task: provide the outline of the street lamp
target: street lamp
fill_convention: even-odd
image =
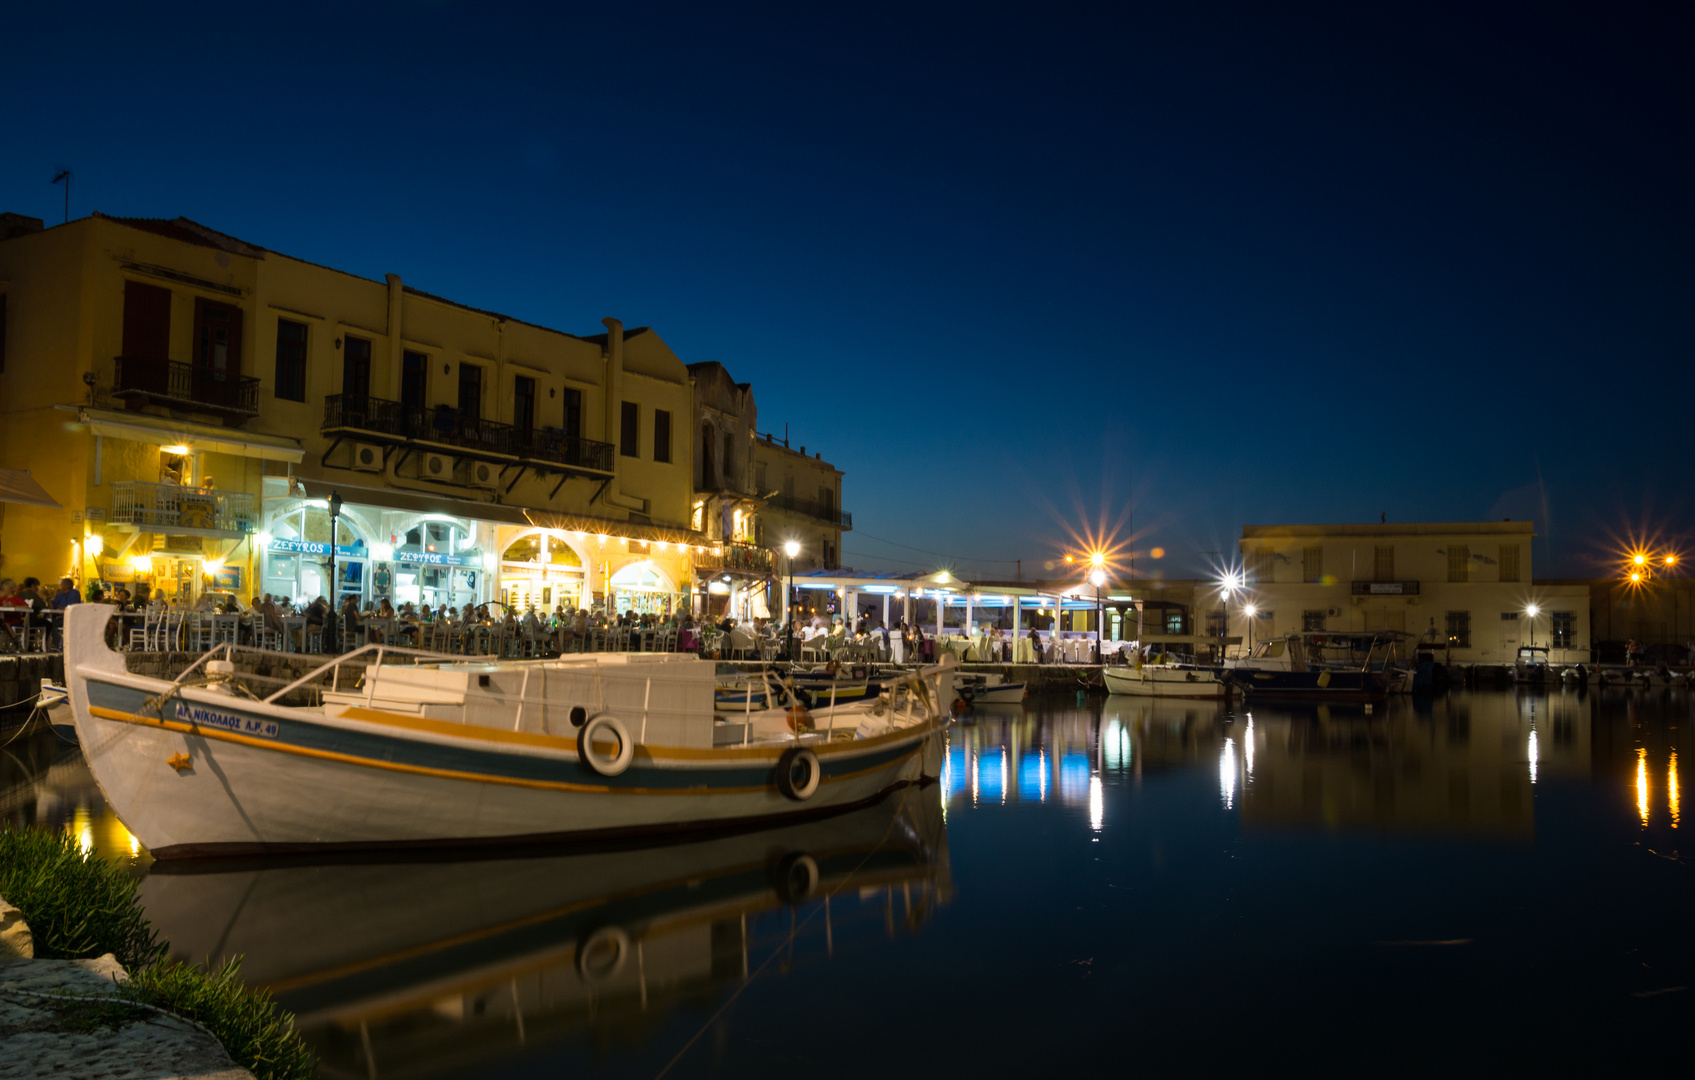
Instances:
[[[1097,552],[1092,559],[1097,567],[1090,575],[1089,580],[1094,585],[1097,599],[1097,630],[1095,642],[1095,654],[1094,661],[1097,665],[1101,663],[1101,643],[1104,632],[1104,608],[1102,598],[1102,589],[1106,581],[1106,576],[1104,570],[1100,569],[1101,561],[1101,555]]]
[[[338,492],[332,492],[327,506],[331,521],[331,535],[329,567],[330,590],[329,610],[326,614],[322,633],[325,639],[321,644],[325,652],[336,653],[340,651],[338,619],[339,605],[339,585],[336,562],[337,534],[337,521],[344,502]]]
[[[1234,574],[1225,574],[1221,582],[1221,593],[1223,617],[1223,625],[1221,631],[1220,654],[1221,663],[1227,656],[1228,622],[1228,602],[1230,594],[1240,586]]]
[[[785,542],[783,549],[788,561],[788,591],[785,597],[786,633],[785,656],[792,663],[794,659],[793,636],[793,609],[794,593],[793,576],[794,562],[800,551],[800,544],[792,539]]]
[[[1253,652],[1253,621],[1257,614],[1257,610],[1256,606],[1250,603],[1244,607],[1244,613],[1247,620],[1248,640],[1248,650],[1250,656]]]
[[[1529,604],[1526,609],[1526,613],[1530,620],[1530,646],[1534,647],[1534,641],[1535,621],[1539,613],[1539,606],[1535,604]]]

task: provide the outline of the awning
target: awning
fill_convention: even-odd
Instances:
[[[302,460],[304,452],[298,441],[286,437],[243,432],[237,429],[174,420],[142,414],[84,407],[77,410],[80,420],[94,435],[162,446],[188,446],[192,452],[210,452],[250,458],[296,463]]]
[[[339,482],[300,479],[300,486],[309,498],[327,500],[333,491],[339,493],[345,502],[395,511],[423,514],[438,514],[510,525],[526,526],[532,524],[523,509],[506,505],[440,496],[425,492],[413,492],[383,487],[368,487]]]
[[[32,477],[28,470],[5,468],[0,468],[0,502],[6,502],[62,509],[61,504],[54,500]]]

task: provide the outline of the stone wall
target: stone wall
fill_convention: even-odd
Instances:
[[[42,678],[49,678],[57,682],[63,681],[63,654],[34,654],[30,655],[0,656],[0,726],[23,722],[31,711],[28,707],[7,708],[35,698],[39,693]]]

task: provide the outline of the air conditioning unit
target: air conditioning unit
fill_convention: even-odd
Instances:
[[[382,448],[376,445],[363,443],[354,443],[352,449],[352,470],[366,472],[382,472],[384,467],[384,456]]]
[[[419,461],[420,477],[423,479],[447,482],[452,480],[455,462],[451,456],[434,453],[426,453],[421,456]]]
[[[488,489],[497,489],[500,485],[500,466],[484,462],[473,462],[468,466],[469,484],[474,487]]]

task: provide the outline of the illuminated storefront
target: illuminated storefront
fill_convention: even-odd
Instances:
[[[611,575],[610,586],[613,608],[617,612],[633,611],[639,614],[667,615],[671,613],[678,591],[651,560],[641,560],[627,565]]]
[[[540,613],[550,613],[557,608],[570,612],[591,606],[585,600],[586,567],[582,556],[560,532],[538,530],[521,535],[506,548],[500,559],[500,600],[518,613],[533,607]]]

